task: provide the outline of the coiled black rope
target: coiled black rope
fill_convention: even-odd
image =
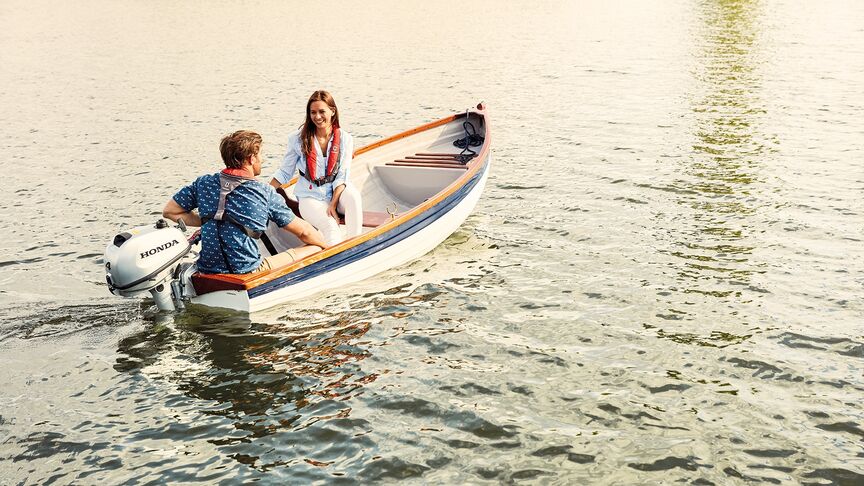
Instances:
[[[484,141],[484,137],[477,134],[474,126],[471,122],[466,120],[463,124],[463,128],[465,131],[465,137],[458,139],[453,142],[453,145],[463,150],[454,158],[463,164],[467,164],[472,159],[477,156],[477,153],[469,147],[481,146]]]

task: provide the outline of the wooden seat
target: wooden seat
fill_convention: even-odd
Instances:
[[[467,169],[467,162],[461,160],[462,154],[458,153],[421,152],[413,155],[408,155],[385,164],[392,166],[409,166],[416,167],[439,168]]]
[[[363,216],[363,227],[377,227],[391,219],[390,215],[385,212],[378,212],[364,211]],[[286,203],[292,211],[297,217],[301,217],[299,209],[299,204],[296,200],[289,198],[284,189],[281,187],[277,189],[277,193],[283,196]],[[344,224],[344,215],[340,219],[340,224]]]
[[[468,166],[458,163],[431,163],[416,162],[401,160],[395,160],[397,161],[384,163],[388,166],[417,167],[438,168],[458,169],[467,170]]]
[[[389,213],[383,212],[363,211],[363,227],[367,227],[372,228],[379,226],[393,219]],[[344,216],[340,216],[340,224],[345,225]]]
[[[438,160],[445,161],[457,161],[459,160],[456,156],[452,155],[428,156],[414,155],[412,156],[405,156],[404,159],[414,160],[418,160],[423,161],[421,160],[434,161]]]
[[[463,163],[458,158],[460,154],[454,153],[434,153],[422,152],[414,155],[410,155],[399,158],[385,164],[391,166],[439,168],[467,169],[467,165]]]
[[[460,161],[456,159],[446,158],[424,158],[420,159],[409,156],[407,157],[393,160],[396,162],[407,163],[427,163],[444,164],[465,165]]]

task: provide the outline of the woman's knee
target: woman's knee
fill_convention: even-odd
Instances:
[[[362,211],[362,202],[360,192],[354,187],[349,185],[343,191],[338,203],[337,209],[344,214],[350,211]]]

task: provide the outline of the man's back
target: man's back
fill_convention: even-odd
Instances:
[[[220,221],[212,220],[218,209],[220,192],[220,173],[201,176],[191,184],[184,187],[174,195],[174,199],[186,212],[197,208],[203,220],[207,221],[201,228],[202,248],[198,263],[199,270],[204,273],[246,273],[256,270],[261,263],[261,257],[256,241],[245,233],[244,226],[250,230],[264,232],[270,219],[282,228],[294,219],[293,214],[273,188],[254,179],[248,179],[228,194],[225,201],[225,217]]]
[[[202,176],[176,193],[163,210],[163,216],[173,221],[184,220],[188,226],[201,226],[202,248],[197,268],[204,273],[248,273],[258,270],[263,271],[283,266],[316,252],[327,246],[320,232],[307,222],[295,216],[272,186],[258,182],[255,177],[261,174],[261,135],[247,130],[238,130],[222,138],[220,145],[220,153],[226,168],[220,173]],[[262,234],[269,221],[298,237],[306,246],[296,248],[262,259],[256,241],[248,235]]]

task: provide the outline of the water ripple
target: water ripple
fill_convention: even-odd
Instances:
[[[487,99],[493,120],[493,169],[477,209],[454,235],[423,258],[378,276],[252,316],[194,306],[179,314],[156,313],[150,300],[108,300],[101,258],[107,234],[152,221],[176,188],[219,164],[215,144],[223,133],[243,126],[265,136],[265,174],[273,170],[310,88],[295,47],[320,36],[314,23],[288,22],[284,9],[256,3],[260,37],[221,27],[245,15],[232,2],[207,5],[89,2],[72,6],[8,0],[1,18],[5,69],[0,71],[4,154],[21,169],[7,173],[8,197],[0,198],[0,341],[4,364],[0,419],[4,480],[14,483],[69,483],[460,484],[464,483],[611,484],[862,484],[862,284],[862,107],[857,73],[863,58],[862,2],[719,1],[610,3],[554,1],[528,7],[516,2],[429,3],[387,10],[387,39],[381,37],[381,5],[328,12],[336,28],[317,52],[334,67],[328,80],[351,131],[363,145]],[[417,26],[435,26],[434,50]],[[239,78],[237,72],[274,73]]]

